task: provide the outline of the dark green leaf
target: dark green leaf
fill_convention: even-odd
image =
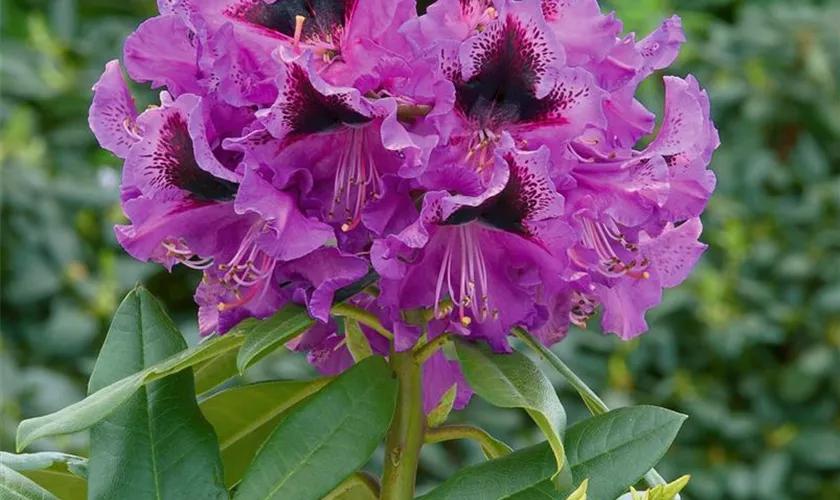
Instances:
[[[661,408],[646,406],[637,406],[618,409],[583,421],[569,428],[566,434],[566,453],[576,487],[588,478],[587,496],[594,499],[614,499],[627,490],[658,462],[669,447],[685,419],[683,415]],[[574,488],[559,493],[551,484],[550,477],[555,468],[550,445],[543,443],[460,471],[434,490],[421,498],[425,500],[462,499],[501,500],[514,498],[518,500],[548,498],[563,500]]]
[[[320,389],[327,383],[330,379],[317,379],[310,381],[283,381],[260,383],[232,388],[220,392],[207,399],[200,404],[202,412],[215,429],[218,439],[225,471],[225,483],[230,487],[239,482],[259,449],[278,424],[285,416],[288,409]]]
[[[556,470],[553,478],[558,479],[558,487],[567,488],[572,480],[565,465],[566,460],[561,438],[566,424],[565,412],[550,382],[543,372],[526,356],[517,352],[506,354],[495,354],[486,346],[461,342],[457,342],[457,352],[465,377],[475,392],[486,401],[496,406],[506,408],[522,408],[526,410],[545,435],[556,457]]]
[[[223,472],[216,439],[212,428],[202,415],[195,398],[194,383],[191,371],[183,371],[153,382],[141,388],[105,419],[91,428],[90,451],[89,494],[92,499],[199,498],[203,499],[228,498],[223,481]],[[126,297],[116,314],[90,379],[89,391],[93,393],[132,374],[149,368],[186,348],[185,342],[156,299],[143,288],[139,286]]]
[[[354,366],[291,411],[266,442],[250,466],[237,491],[236,498],[240,500],[275,499],[318,500],[332,490],[367,461],[385,434],[392,418],[396,399],[396,381],[389,366],[382,357],[370,357]]]
[[[304,331],[315,322],[309,317],[305,308],[291,303],[280,310],[268,319],[261,321],[252,318],[244,321],[237,326],[235,332],[247,335],[237,357],[237,366],[240,372],[244,372],[249,367],[270,353],[284,343],[304,332]]]
[[[184,350],[149,368],[125,377],[91,394],[85,399],[51,414],[26,420],[19,425],[17,433],[17,449],[21,450],[34,441],[43,437],[73,433],[89,428],[110,414],[135,393],[143,384],[158,380],[219,356],[238,347],[244,340],[244,336],[232,333],[219,337],[214,337],[191,348]]]

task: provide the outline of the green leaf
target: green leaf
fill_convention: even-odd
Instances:
[[[59,499],[33,481],[20,473],[0,463],[0,498],[12,500],[57,500]]]
[[[197,395],[203,394],[217,387],[235,376],[239,373],[236,364],[236,359],[238,354],[237,350],[232,349],[193,367]]]
[[[196,401],[192,372],[175,373],[141,388],[111,414],[91,428],[90,449],[89,496],[94,499],[203,498],[228,498],[223,481],[223,472],[216,439],[211,426],[203,417]],[[126,297],[117,311],[90,378],[89,391],[95,392],[134,373],[139,372],[185,349],[185,342],[156,299],[142,287],[138,287]]]
[[[457,384],[453,384],[443,395],[439,403],[427,416],[427,427],[432,428],[437,427],[445,423],[454,406],[455,399],[457,394]]]
[[[288,409],[319,390],[330,381],[325,378],[308,381],[283,381],[259,383],[232,388],[222,391],[203,401],[200,405],[202,411],[215,430],[218,439],[225,472],[225,483],[229,488],[239,482],[259,449],[278,424],[285,416]]]
[[[87,478],[88,470],[88,459],[74,455],[58,452],[43,452],[27,454],[14,454],[0,451],[0,463],[7,466],[12,469],[20,472],[23,471],[45,469],[61,464],[70,472],[81,478]]]
[[[615,410],[584,420],[569,428],[566,433],[566,453],[571,471],[577,486],[588,478],[587,494],[593,499],[611,499],[617,497],[635,483],[660,460],[669,447],[686,417],[666,409],[648,406],[635,406]],[[548,498],[562,500],[573,488],[560,492],[553,488],[550,478],[555,469],[553,454],[548,443],[542,443],[460,471],[421,499],[426,500],[457,499],[497,500],[504,499],[524,500]]]
[[[214,358],[239,347],[244,340],[244,336],[232,332],[224,336],[214,337],[191,348],[184,350],[149,368],[123,378],[91,394],[85,399],[51,414],[26,420],[19,425],[17,433],[17,450],[21,450],[34,441],[45,437],[79,432],[92,426],[113,412],[145,384],[158,380]]]
[[[56,452],[44,452],[28,454],[15,454],[0,452],[0,464],[18,472],[52,493],[58,496],[63,500],[85,500],[87,496],[87,478],[88,460],[82,457]]]
[[[395,409],[397,383],[389,366],[382,357],[371,357],[352,367],[291,411],[265,443],[250,466],[237,490],[236,499],[240,500],[293,498],[297,500],[320,499],[366,462],[386,433]]]
[[[493,460],[488,461],[460,470],[431,492],[421,497],[424,500],[458,499],[469,500],[496,500],[509,498],[518,492],[532,487],[552,476],[556,471],[556,463],[552,449],[546,442],[542,444],[526,448]]]
[[[570,487],[572,478],[565,466],[566,459],[561,436],[566,424],[565,412],[549,380],[539,368],[526,356],[517,352],[506,354],[495,354],[487,346],[462,342],[457,342],[457,353],[465,378],[476,393],[486,401],[496,406],[506,408],[524,408],[545,435],[554,453],[556,461],[556,470],[552,477],[559,489]]]
[[[244,321],[235,328],[236,333],[245,334],[245,340],[237,357],[237,366],[241,374],[249,367],[266,356],[281,345],[302,333],[315,322],[308,315],[305,308],[294,304],[290,304],[281,309],[268,319],[261,321],[251,318]]]
[[[378,500],[379,496],[379,484],[375,478],[364,472],[357,472],[349,477],[344,481],[334,490],[325,496],[323,500]]]
[[[355,362],[358,362],[369,357],[373,354],[369,343],[357,321],[348,318],[344,320],[345,326],[345,337],[348,348]]]
[[[639,480],[645,473],[656,465],[670,446],[687,416],[669,410],[651,406],[636,406],[619,409],[582,421],[569,430],[566,437],[567,456],[573,465],[573,474],[577,482],[589,477],[588,494],[593,498],[616,498]]]

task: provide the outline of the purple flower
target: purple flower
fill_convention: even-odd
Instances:
[[[239,46],[238,50],[247,52],[257,66],[269,63],[275,49],[281,48],[290,53],[309,51],[315,53],[317,70],[329,82],[340,85],[348,85],[369,72],[381,58],[408,52],[407,44],[397,30],[407,20],[416,16],[414,1],[408,0],[275,0],[175,0],[169,8],[212,33],[229,26]]]
[[[597,137],[585,138],[571,146],[580,163],[570,172],[574,187],[563,191],[581,240],[569,253],[576,267],[590,274],[594,296],[604,303],[603,327],[628,339],[648,329],[643,316],[645,311],[659,302],[662,288],[674,286],[683,280],[705,247],[697,242],[701,227],[696,217],[702,212],[715,185],[715,175],[707,169],[712,153],[719,144],[717,133],[709,117],[709,100],[692,76],[685,80],[666,76],[666,110],[659,136],[643,151],[613,152],[605,156]],[[669,277],[661,280],[662,268],[667,265]],[[682,223],[677,229],[672,223]]]
[[[419,136],[410,132],[398,121],[396,100],[389,98],[367,100],[355,88],[330,86],[315,73],[312,59],[308,53],[283,65],[277,80],[280,95],[272,107],[257,112],[261,125],[241,139],[228,141],[229,148],[243,153],[254,166],[272,171],[278,184],[297,183],[314,207],[320,207],[319,216],[345,233],[353,231],[363,225],[378,233],[387,230],[391,220],[399,215],[389,208],[406,200],[408,196],[399,178],[415,178],[421,174],[437,138]]]
[[[567,66],[565,51],[543,17],[539,0],[505,1],[498,10],[492,8],[492,21],[481,24],[476,33],[463,40],[413,39],[414,43],[423,50],[436,52],[441,73],[454,89],[454,112],[429,118],[441,136],[440,146],[433,152],[430,163],[440,165],[451,162],[468,164],[478,170],[484,169],[493,158],[493,149],[504,131],[508,132],[523,146],[532,149],[545,145],[554,153],[562,152],[567,142],[580,134],[588,126],[602,126],[605,122],[601,104],[605,96],[589,71]],[[446,3],[440,9],[451,8],[463,13],[462,7],[470,7],[470,13],[478,9],[476,2]],[[434,11],[418,22],[433,22],[442,12]],[[456,16],[448,18],[468,22],[467,18]]]
[[[504,338],[514,325],[537,326],[544,318],[544,311],[536,306],[536,291],[539,284],[551,293],[562,288],[559,270],[565,268],[570,229],[562,219],[563,203],[548,175],[549,153],[545,147],[531,153],[515,150],[511,136],[505,136],[495,154],[492,176],[487,188],[482,190],[478,173],[467,167],[452,167],[438,181],[438,188],[451,189],[458,185],[465,194],[453,195],[444,190],[430,191],[425,196],[419,219],[400,233],[375,241],[372,252],[373,264],[382,276],[383,300],[398,309],[433,308],[437,317],[442,318],[449,312],[440,306],[446,297],[451,301],[451,317],[472,335],[486,339],[498,350],[508,349]]]

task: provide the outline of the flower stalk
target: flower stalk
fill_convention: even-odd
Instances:
[[[426,430],[424,441],[426,443],[435,443],[459,439],[469,439],[477,442],[481,447],[488,459],[494,459],[511,453],[512,449],[504,443],[496,439],[484,430],[475,426],[467,425],[448,425]]]
[[[411,351],[399,352],[392,348],[390,361],[398,382],[398,390],[396,411],[386,439],[386,457],[380,498],[384,500],[408,500],[413,498],[420,450],[424,440],[425,428],[425,416],[423,409],[422,377],[420,367],[416,362]]]

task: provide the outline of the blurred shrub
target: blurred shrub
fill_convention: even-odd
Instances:
[[[629,344],[598,334],[596,328],[573,332],[556,350],[612,404],[651,403],[679,410],[692,416],[660,471],[670,479],[692,473],[686,496],[699,499],[840,499],[840,280],[840,6],[831,1],[713,0],[612,0],[627,28],[643,35],[675,10],[682,15],[690,39],[673,72],[695,74],[710,93],[723,144],[713,163],[720,182],[704,220],[709,251],[689,283],[666,294],[664,305],[649,315],[652,332]],[[107,60],[116,57],[123,37],[154,10],[153,0],[3,0],[0,116],[2,172],[2,238],[0,242],[0,395],[0,447],[10,449],[16,420],[52,411],[83,395],[88,373],[111,315],[123,293],[135,281],[144,279],[194,337],[193,273],[179,271],[171,275],[133,261],[117,248],[110,226],[121,220],[117,205],[118,161],[97,147],[85,124],[91,86]],[[491,410],[476,400],[463,417],[520,446],[538,438],[522,414]],[[449,475],[459,463],[479,461],[481,453],[470,444],[453,443],[423,449],[424,476],[427,485]],[[262,371],[296,376],[306,370],[301,360],[288,355]],[[571,421],[583,416],[585,409],[558,379]],[[644,86],[641,97],[658,113],[662,106],[661,84]],[[84,437],[76,436],[58,444],[70,450],[84,451]]]

